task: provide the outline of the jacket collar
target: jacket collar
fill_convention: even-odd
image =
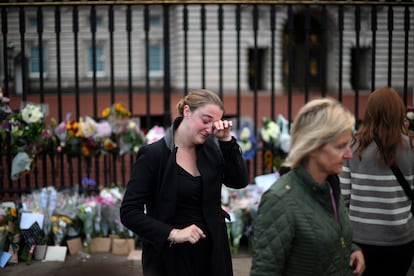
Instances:
[[[329,175],[326,182],[322,185],[317,183],[305,169],[303,166],[300,166],[294,169],[294,170],[297,175],[302,179],[305,180],[302,182],[306,183],[305,187],[308,187],[313,190],[316,191],[323,193],[329,192],[329,187],[331,187],[332,188],[336,199],[337,199],[340,191],[339,186],[339,180],[337,175]]]
[[[171,126],[166,132],[164,136],[164,139],[168,149],[170,149],[172,152],[175,148],[174,137],[174,132],[178,127],[181,122],[182,122],[183,118],[182,116],[176,118]]]

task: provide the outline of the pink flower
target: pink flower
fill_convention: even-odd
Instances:
[[[95,138],[103,138],[108,137],[110,136],[112,132],[112,128],[108,121],[104,121],[103,122],[99,122],[97,125],[97,129],[96,131]]]
[[[149,144],[150,144],[157,141],[163,137],[165,132],[164,128],[157,125],[150,129],[146,136],[147,142]]]
[[[47,129],[43,129],[41,135],[43,139],[50,139],[53,135],[51,131],[52,130]]]

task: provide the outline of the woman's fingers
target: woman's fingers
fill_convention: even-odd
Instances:
[[[206,236],[202,230],[194,224],[183,229],[180,229],[178,233],[177,232],[176,241],[179,243],[185,242],[187,241],[193,244],[197,243],[200,239],[205,238]]]

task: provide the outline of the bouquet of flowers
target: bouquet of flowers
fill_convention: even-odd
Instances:
[[[5,235],[6,236],[5,241],[8,245],[8,252],[12,255],[11,262],[16,263],[18,262],[18,258],[19,246],[21,239],[21,237],[18,225],[18,214],[17,209],[15,203],[11,203],[3,209],[5,210],[3,218],[4,226],[3,231],[6,232]]]
[[[414,107],[407,107],[406,111],[406,115],[405,126],[408,131],[409,135],[414,135]]]
[[[238,143],[242,151],[243,155],[246,160],[250,160],[253,159],[256,151],[257,143],[251,126],[247,124],[244,124],[240,129],[237,136],[238,139]]]
[[[44,239],[38,244],[47,244],[49,236],[51,232],[52,224],[52,216],[55,211],[57,200],[57,196],[58,194],[54,187],[45,187],[38,190],[33,191],[32,193],[21,196],[22,208],[22,212],[40,213],[44,215],[44,220],[43,225],[38,225],[43,228]]]
[[[64,215],[53,215],[51,218],[52,227],[52,231],[55,245],[61,245],[67,233],[69,225],[72,224],[72,221],[68,216]]]
[[[144,142],[144,135],[140,129],[140,119],[137,117],[132,117],[131,118],[132,114],[126,107],[123,103],[116,103],[109,107],[105,108],[102,112],[103,119],[106,119],[111,129],[112,134],[107,136],[104,140],[103,147],[106,152],[114,152],[115,150],[121,155],[129,152],[132,153],[137,153],[139,148]]]
[[[146,143],[149,144],[150,144],[157,141],[163,137],[165,133],[165,129],[162,127],[155,125],[150,129],[146,135]]]
[[[263,122],[263,127],[260,132],[263,143],[264,150],[263,159],[265,167],[274,170],[279,170],[284,159],[287,155],[290,149],[291,138],[288,132],[288,122],[280,113],[276,121],[265,118]]]
[[[81,155],[88,158],[95,154],[94,150],[98,146],[93,139],[93,135],[95,134],[97,128],[97,124],[92,118],[88,117],[80,117],[78,121],[68,121],[66,125],[67,131],[66,146],[70,152],[73,152],[78,154],[81,153]]]
[[[35,155],[42,150],[42,145],[44,142],[45,138],[51,138],[50,134],[45,128],[44,120],[47,110],[47,105],[39,105],[30,103],[23,104],[19,113],[9,115],[8,120],[11,137],[12,152],[26,151],[30,156]]]
[[[229,241],[233,254],[237,255],[240,244],[240,239],[244,236],[248,238],[249,246],[252,246],[253,233],[252,229],[253,222],[257,215],[257,212],[262,192],[258,186],[252,184],[243,189],[233,189],[222,186],[222,202],[223,208],[231,216],[231,221],[227,223],[228,227],[227,228]]]
[[[125,131],[119,137],[119,144],[120,150],[119,154],[121,155],[128,152],[135,154],[138,152],[139,148],[144,142],[145,137],[144,136],[143,132],[139,129],[140,124],[139,122],[139,118],[131,118]]]
[[[102,112],[102,114],[103,118],[108,119],[109,123],[110,124],[112,128],[112,132],[116,134],[119,134],[126,131],[127,128],[129,123],[129,118],[130,118],[132,114],[131,113],[126,107],[123,103],[117,102],[119,103],[115,103],[110,107],[105,108]]]
[[[280,132],[280,128],[278,124],[274,121],[270,119],[266,118],[264,118],[263,121],[263,126],[260,132],[263,142],[267,143],[272,144],[276,142],[279,136]]]
[[[110,188],[106,188],[101,190],[99,195],[97,198],[99,208],[97,212],[97,217],[99,217],[100,227],[103,236],[107,236],[110,234],[116,234],[116,229],[115,220],[117,220],[119,216],[119,212],[120,204],[122,199],[122,195],[121,191],[119,187],[114,187]]]
[[[20,177],[20,173],[30,171],[31,165],[39,152],[41,152],[53,142],[53,136],[51,130],[45,126],[44,119],[48,112],[48,106],[45,104],[21,103],[20,113],[8,113],[8,116],[2,121],[1,133],[4,141],[7,135],[10,137],[9,151],[14,155],[12,166],[12,172],[11,179],[16,180]],[[3,112],[5,107],[3,106]]]
[[[18,215],[16,207],[7,207],[5,213],[3,220],[4,220],[4,224],[7,228],[7,231],[11,233],[15,233],[18,232]]]
[[[94,221],[96,210],[96,200],[92,198],[87,198],[84,203],[80,204],[78,207],[78,215],[77,213],[78,218],[82,221],[85,238],[84,242],[87,249],[88,253],[91,253],[91,243],[94,225]]]

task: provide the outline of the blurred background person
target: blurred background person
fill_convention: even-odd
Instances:
[[[362,249],[366,260],[366,270],[364,275],[383,275],[406,276],[413,259],[414,249],[414,222],[411,211],[412,202],[407,196],[389,166],[397,165],[412,190],[414,183],[414,161],[413,138],[409,138],[404,127],[405,113],[406,108],[400,96],[392,87],[382,87],[371,93],[368,99],[361,127],[356,134],[352,143],[353,157],[345,163],[343,172],[340,176],[341,190],[346,204],[349,208],[349,213],[354,232],[353,239]],[[377,134],[378,146],[374,139],[375,132]]]

